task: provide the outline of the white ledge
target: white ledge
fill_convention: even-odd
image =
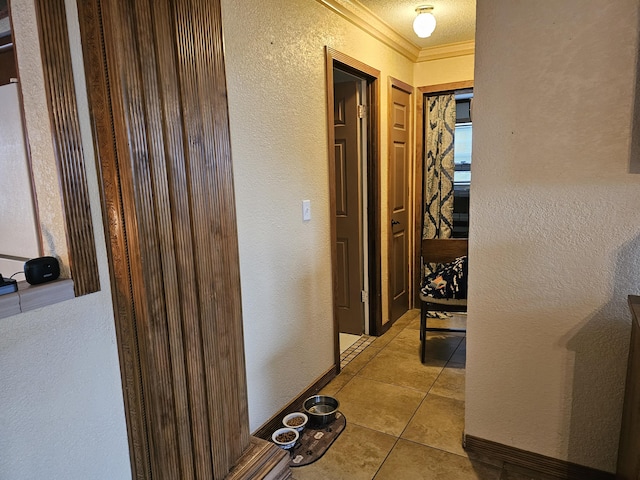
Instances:
[[[75,297],[74,291],[73,280],[69,279],[58,279],[58,280],[36,285],[31,285],[24,281],[18,282],[18,291],[10,294],[0,295],[0,318],[3,318],[68,300]]]

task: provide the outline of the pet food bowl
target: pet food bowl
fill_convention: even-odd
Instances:
[[[283,424],[285,427],[292,428],[299,432],[303,431],[308,421],[308,417],[303,413],[299,412],[295,412],[287,415],[283,418]]]
[[[294,447],[299,438],[299,435],[298,431],[292,428],[281,428],[272,433],[272,439],[275,444],[284,449],[290,449]]]
[[[319,425],[326,425],[335,420],[339,405],[338,399],[325,395],[315,395],[305,400],[303,404],[303,410],[309,417],[312,424]]]

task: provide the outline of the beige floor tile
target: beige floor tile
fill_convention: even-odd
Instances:
[[[397,324],[393,326],[382,335],[378,337],[373,341],[371,345],[379,348],[383,348],[387,345],[400,333],[407,327],[405,326]]]
[[[393,327],[404,328],[406,327],[416,319],[419,321],[420,310],[416,309],[412,309],[399,318],[393,325]]]
[[[466,364],[466,337],[459,345],[456,350],[452,356],[450,360],[451,363]]]
[[[456,399],[429,394],[422,403],[402,434],[402,438],[460,455],[466,456],[462,446],[462,441],[464,426],[464,402]]]
[[[307,466],[291,468],[294,480],[330,480],[334,479],[365,480],[371,480],[391,450],[396,441],[394,437],[350,423],[347,417],[347,427],[325,454],[322,458]]]
[[[398,437],[405,428],[424,397],[424,394],[412,389],[379,382],[358,376],[356,376],[337,393],[336,397],[340,403],[340,410],[346,417],[347,421]]]
[[[322,389],[319,393],[325,395],[333,396],[349,382],[354,376],[347,373],[342,372],[334,378],[331,382]]]
[[[456,333],[434,333],[427,334],[427,360],[448,361],[452,356],[460,344],[464,336]],[[398,352],[420,356],[420,344],[419,331],[410,329],[405,329],[389,342],[390,343],[384,348]],[[436,366],[440,363],[428,361],[427,363]]]
[[[500,468],[472,461],[467,458],[400,439],[376,476],[374,480],[498,480],[500,475]]]
[[[341,370],[341,374],[355,375],[359,371],[374,357],[379,353],[381,349],[377,347],[372,344],[366,348],[352,360]]]
[[[419,355],[420,344],[419,333],[420,332],[409,329],[405,329],[397,334],[388,344],[385,349],[391,350],[395,352],[402,352],[402,353]]]
[[[418,317],[414,319],[409,323],[405,329],[419,331],[420,327],[420,318],[418,314]]]
[[[440,361],[438,366],[429,366],[423,365],[420,361],[419,356],[414,353],[410,354],[383,349],[380,353],[373,358],[358,374],[359,376],[385,383],[416,389],[425,394],[427,393],[441,373],[445,364],[445,361]]]
[[[465,399],[465,368],[463,364],[457,364],[449,362],[446,367],[441,372],[437,379],[429,391],[430,394],[432,394],[464,401]]]
[[[429,318],[427,323],[429,327],[446,328],[466,328],[467,320],[466,315],[461,315],[453,313],[450,317],[446,318]]]
[[[426,351],[426,358],[428,359],[449,361],[453,356],[464,337],[460,334],[454,333],[429,332],[427,336]]]
[[[446,319],[442,319],[428,318],[428,326],[432,327],[449,328],[466,328],[466,315],[460,315],[455,313],[451,315],[453,316]],[[419,331],[420,327],[420,314],[409,323],[406,328]]]

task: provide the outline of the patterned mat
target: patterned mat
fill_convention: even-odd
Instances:
[[[323,456],[332,444],[346,427],[346,418],[341,412],[337,412],[335,420],[329,424],[321,427],[308,426],[303,430],[297,443],[291,451],[290,467],[298,467],[311,464]]]

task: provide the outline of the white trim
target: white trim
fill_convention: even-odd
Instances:
[[[425,48],[421,49],[401,35],[376,15],[358,4],[349,0],[315,0],[334,13],[342,17],[413,62],[421,62],[445,58],[474,54],[475,50],[475,41],[470,41]]]
[[[475,41],[462,42],[421,49],[416,62],[423,62],[427,61],[454,57],[466,55],[473,55],[475,52]]]
[[[383,43],[414,62],[417,60],[420,49],[415,45],[404,38],[377,17],[367,11],[358,8],[348,0],[315,0],[320,4],[349,21]]]

